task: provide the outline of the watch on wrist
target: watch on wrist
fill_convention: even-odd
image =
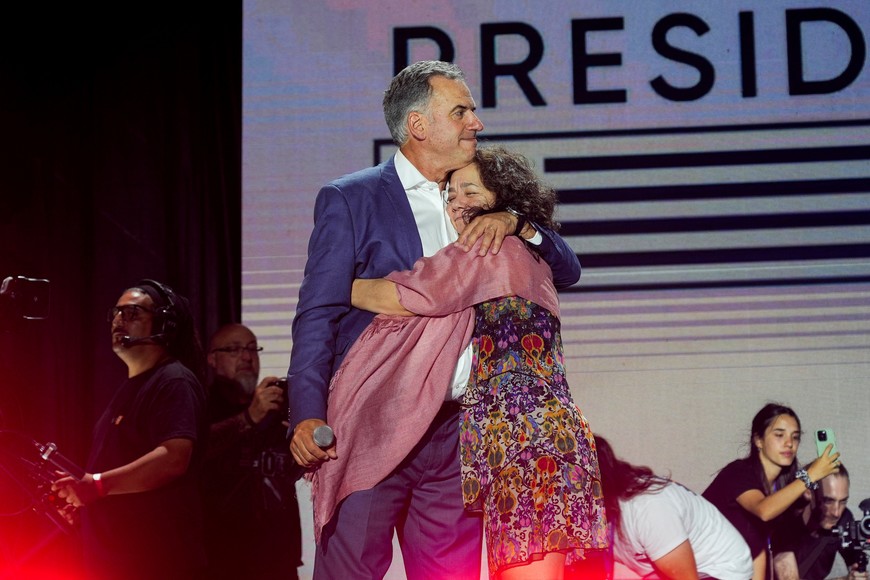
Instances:
[[[521,236],[521,232],[525,227],[527,225],[528,221],[525,216],[521,214],[512,208],[508,207],[504,210],[513,215],[517,218],[517,224],[515,229],[513,233],[514,236]]]
[[[795,477],[798,480],[802,481],[808,490],[809,489],[814,490],[818,488],[818,483],[812,481],[806,469],[801,469],[796,472]]]

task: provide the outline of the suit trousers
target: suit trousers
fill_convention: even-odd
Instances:
[[[324,528],[320,544],[316,545],[314,575],[315,580],[382,579],[388,570],[392,559],[393,530],[397,531],[407,578],[411,580],[467,580],[480,578],[482,539],[482,520],[480,514],[465,512],[461,488],[459,438],[460,406],[456,403],[445,403],[421,440],[393,473],[371,489],[353,493],[340,504],[335,515]]]

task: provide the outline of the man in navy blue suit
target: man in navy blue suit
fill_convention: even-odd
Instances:
[[[471,162],[483,127],[460,68],[440,61],[423,61],[411,65],[395,76],[383,99],[385,119],[399,151],[385,163],[339,178],[320,189],[315,206],[315,222],[293,327],[293,346],[289,370],[292,438],[289,446],[298,464],[310,468],[337,456],[335,446],[322,450],[313,440],[313,430],[326,423],[328,383],[352,344],[375,315],[351,307],[351,289],[354,278],[379,278],[395,270],[408,270],[421,256],[430,256],[457,239],[445,214],[442,193],[448,173]],[[480,518],[467,513],[463,506],[458,448],[459,405],[471,368],[470,346],[458,363],[453,385],[445,385],[445,403],[435,418],[408,417],[408,421],[430,420],[430,428],[399,467],[373,489],[353,493],[345,499],[324,529],[315,553],[315,579],[382,578],[391,563],[393,531],[397,529],[408,579],[479,578],[482,535]],[[520,228],[552,268],[556,287],[564,288],[579,280],[580,266],[574,251],[554,233],[540,227]],[[505,236],[516,234],[519,216],[505,212],[479,217],[468,226],[459,242],[468,249],[482,237],[481,253],[498,252]]]

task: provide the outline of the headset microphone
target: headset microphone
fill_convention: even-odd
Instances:
[[[150,343],[152,344],[157,342],[158,340],[166,337],[166,334],[161,333],[142,337],[136,338],[126,335],[121,338],[121,343],[125,348],[139,344]]]

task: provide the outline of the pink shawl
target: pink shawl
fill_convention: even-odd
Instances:
[[[504,296],[517,295],[532,301],[559,316],[558,299],[548,264],[535,258],[518,238],[506,238],[498,255],[477,256],[476,247],[467,253],[452,245],[441,250],[434,256],[418,260],[411,271],[395,272],[386,277],[396,283],[402,306],[420,316],[407,317],[378,315],[355,342],[330,384],[327,420],[335,432],[338,459],[325,462],[311,475],[315,539],[319,543],[322,527],[331,519],[339,502],[353,492],[371,488],[391,473],[419,441],[444,402],[449,382],[461,354],[471,338],[474,324],[474,304]]]

